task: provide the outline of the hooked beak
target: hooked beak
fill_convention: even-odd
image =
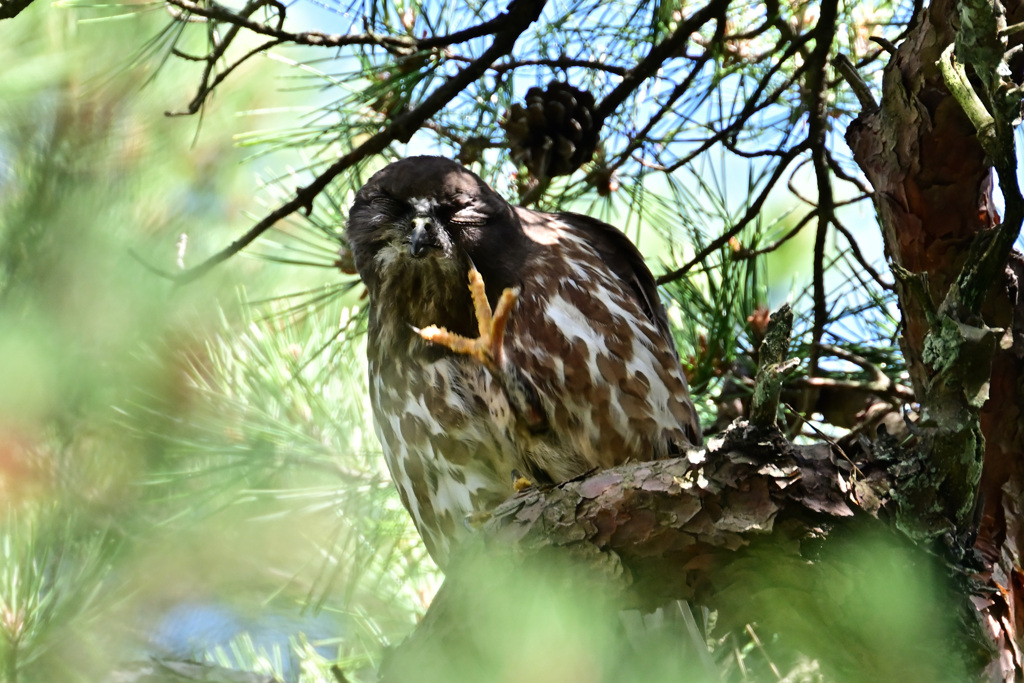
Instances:
[[[410,241],[409,245],[410,253],[413,257],[419,257],[426,252],[429,247],[436,246],[435,241],[429,230],[433,223],[429,217],[421,216],[417,216],[412,219],[413,229],[410,235]]]

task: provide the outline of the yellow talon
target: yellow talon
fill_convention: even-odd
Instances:
[[[512,486],[515,492],[519,493],[534,486],[533,482],[524,476],[517,470],[512,470],[512,480],[513,478]]]
[[[518,290],[509,288],[503,291],[493,312],[486,296],[484,283],[481,275],[474,267],[469,270],[469,287],[477,319],[479,335],[476,339],[471,339],[434,325],[416,331],[424,340],[446,347],[458,354],[469,355],[490,366],[500,365],[502,358],[502,344],[504,333],[512,308],[518,297]]]

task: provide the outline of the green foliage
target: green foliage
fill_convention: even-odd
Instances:
[[[443,621],[432,621],[430,614],[420,627],[435,638],[403,654],[403,658],[385,662],[382,672],[385,680],[417,680],[426,683],[457,680],[536,681],[543,683],[570,680],[605,681],[634,680],[653,681],[710,681],[709,673],[699,666],[695,648],[704,646],[688,633],[678,614],[664,614],[675,605],[645,619],[639,611],[622,612],[619,596],[609,590],[608,578],[582,568],[565,554],[549,553],[524,561],[498,548],[488,548],[487,553],[477,553],[459,568],[458,581],[445,584],[437,599],[444,602]]]
[[[857,532],[839,534],[813,553],[814,563],[790,556],[769,545],[754,546],[714,578],[722,597],[716,634],[734,633],[755,615],[757,631],[770,639],[772,634],[783,634],[767,651],[786,653],[807,648],[820,654],[825,680],[862,681],[900,680],[917,681],[960,681],[969,679],[961,655],[951,644],[956,640],[949,615],[958,611],[956,597],[949,593],[942,575],[931,562],[923,561],[915,549],[886,533],[863,529]],[[752,653],[741,665],[749,666],[754,680],[765,680],[770,676],[760,653]],[[794,662],[779,659],[774,664],[786,671]]]
[[[120,542],[119,534],[101,522],[82,517],[77,510],[63,502],[23,507],[8,506],[0,520],[0,658],[3,681],[18,681],[22,671],[34,671],[35,680],[72,680],[79,666],[96,666],[96,661],[73,661],[62,656],[73,652],[79,659],[87,655],[82,635],[101,620],[103,610],[99,597]],[[58,652],[62,643],[74,643],[67,653]]]
[[[142,67],[127,68],[122,44],[154,26],[152,18],[138,17],[100,24],[71,24],[69,14],[33,5],[4,29],[0,53],[7,64],[0,85],[0,311],[0,491],[0,681],[104,680],[111,669],[139,654],[143,604],[165,604],[184,584],[151,585],[142,600],[143,570],[181,560],[168,556],[183,549],[177,530],[164,522],[169,509],[147,487],[163,473],[165,443],[176,428],[173,410],[141,417],[141,406],[169,406],[182,399],[189,381],[182,367],[186,345],[217,328],[215,299],[235,275],[224,272],[188,291],[176,290],[142,266],[132,253],[149,254],[162,267],[191,255],[176,248],[181,232],[193,237],[190,248],[208,249],[238,229],[237,208],[252,192],[252,181],[237,174],[239,156],[222,130],[223,117],[210,117],[191,150],[195,124],[161,125],[162,110],[181,83],[138,91]],[[224,103],[242,109],[254,100],[242,91]]]

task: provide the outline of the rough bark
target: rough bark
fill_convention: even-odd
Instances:
[[[696,599],[710,586],[708,566],[750,544],[752,539],[771,536],[782,519],[798,519],[807,529],[820,524],[822,519],[852,517],[858,494],[871,499],[873,507],[880,506],[890,484],[883,472],[880,478],[852,481],[849,463],[843,468],[825,445],[799,447],[788,444],[778,432],[759,432],[742,422],[722,439],[713,440],[706,451],[697,451],[687,457],[619,467],[548,490],[536,490],[512,499],[494,511],[487,533],[496,543],[516,546],[532,553],[544,547],[594,547],[608,554],[611,575],[624,576],[636,602],[655,606],[670,598]]]
[[[973,538],[988,564],[993,598],[979,602],[994,638],[1002,644],[1002,662],[992,674],[1010,679],[1020,676],[1021,575],[1020,570],[1020,497],[1024,442],[1022,372],[1024,341],[1018,283],[1022,271],[1020,258],[1005,259],[1009,246],[993,256],[992,244],[1020,228],[1012,187],[1007,192],[1007,215],[1001,223],[993,204],[993,171],[1016,166],[991,140],[1011,127],[999,118],[1003,94],[993,79],[1010,46],[1001,45],[996,24],[1021,21],[1021,7],[1014,3],[1004,21],[1000,4],[939,0],[920,13],[919,21],[894,54],[885,71],[880,109],[862,114],[850,127],[846,139],[871,183],[887,254],[894,267],[902,317],[901,345],[922,410],[921,446],[914,462],[908,463],[916,472],[898,498],[898,514],[905,528],[922,535],[947,532]],[[954,59],[972,66],[968,87],[981,93],[996,124],[993,128],[971,119],[948,87],[939,65],[942,52],[956,43]],[[973,18],[980,7],[995,24],[987,26]]]

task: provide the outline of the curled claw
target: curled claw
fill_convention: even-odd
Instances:
[[[459,354],[472,356],[491,368],[501,365],[504,332],[513,307],[518,298],[518,290],[510,288],[504,290],[500,296],[496,306],[493,311],[487,299],[483,279],[475,267],[469,270],[469,287],[477,319],[479,335],[476,339],[471,339],[434,325],[421,329],[416,329],[417,334],[426,341],[443,346]]]

